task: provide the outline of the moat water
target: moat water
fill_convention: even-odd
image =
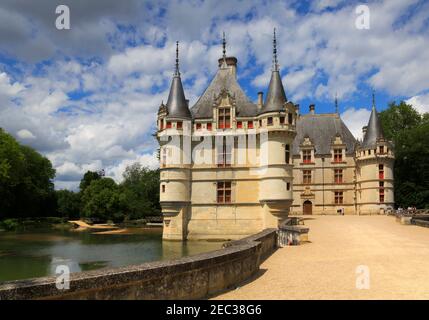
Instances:
[[[169,241],[162,241],[162,228],[152,228],[150,229],[133,229],[133,234],[96,234],[89,232],[53,231],[24,232],[20,233],[0,232],[0,282],[5,281],[55,275],[57,265],[65,265],[69,266],[71,273],[103,268],[124,266],[152,261],[173,259],[219,249],[223,246],[221,242],[194,241],[183,242]]]

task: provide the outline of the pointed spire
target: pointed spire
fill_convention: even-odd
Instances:
[[[223,57],[225,60],[226,56],[226,43],[225,32],[223,32],[222,44],[223,48]]]
[[[277,52],[276,34],[276,30],[274,27],[273,40],[273,71],[278,71],[278,67]]]
[[[274,28],[273,45],[273,64],[272,73],[268,90],[266,97],[265,103],[261,109],[260,113],[279,111],[284,109],[284,105],[287,100],[286,96],[282,82],[278,66],[277,56],[277,52],[276,33]]]
[[[338,115],[339,113],[338,102],[337,95],[337,91],[335,94],[335,111]]]
[[[166,106],[168,113],[168,118],[175,118],[190,119],[191,115],[188,107],[188,103],[185,97],[183,87],[180,76],[179,67],[179,43],[177,40],[176,45],[176,54],[175,71],[171,85],[169,94]]]
[[[373,90],[372,95],[372,109],[369,121],[367,126],[367,130],[362,144],[362,148],[365,149],[371,149],[376,147],[377,141],[379,139],[384,137],[383,129],[382,128],[378,115],[375,104],[375,94]]]
[[[226,54],[226,43],[225,32],[223,32],[222,41],[222,49],[223,47],[222,54],[222,63],[220,65],[221,68],[225,68],[227,67]]]
[[[176,41],[176,56],[175,71],[174,76],[180,76],[179,67],[179,41]]]

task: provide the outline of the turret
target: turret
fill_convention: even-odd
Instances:
[[[176,46],[176,59],[175,70],[167,102],[164,106],[162,102],[158,112],[158,131],[157,135],[160,146],[160,202],[164,219],[163,239],[174,240],[182,240],[186,239],[186,232],[190,206],[190,181],[191,177],[190,170],[191,121],[191,114],[188,107],[188,102],[185,97],[179,70],[179,48],[177,41]]]
[[[264,215],[264,227],[277,227],[279,222],[287,217],[291,205],[293,200],[292,185],[293,176],[292,169],[292,158],[291,153],[293,140],[296,134],[296,106],[291,102],[287,102],[285,91],[281,80],[277,58],[276,34],[274,29],[273,46],[273,64],[271,77],[265,101],[259,113],[259,126],[261,146],[260,145],[261,173],[261,179],[259,193],[259,201],[263,205]]]
[[[385,139],[382,126],[376,110],[374,92],[371,115],[368,124],[365,129],[365,133],[362,143],[357,147],[356,152],[357,174],[356,172],[357,186],[357,198],[358,212],[361,214],[367,214],[382,213],[394,206],[393,172],[394,156],[392,143]]]

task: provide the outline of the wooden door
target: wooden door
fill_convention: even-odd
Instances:
[[[311,215],[312,213],[312,205],[311,201],[308,200],[303,203],[303,214],[306,215]]]

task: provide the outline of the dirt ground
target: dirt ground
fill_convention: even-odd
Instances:
[[[238,288],[215,297],[215,299],[429,299],[429,228],[399,224],[394,217],[382,216],[313,216],[304,222],[310,228],[309,237],[310,243],[279,249],[262,264],[260,272],[252,279]],[[369,283],[369,289],[357,289],[356,282],[364,287]],[[365,276],[365,270],[369,271],[369,277]]]

